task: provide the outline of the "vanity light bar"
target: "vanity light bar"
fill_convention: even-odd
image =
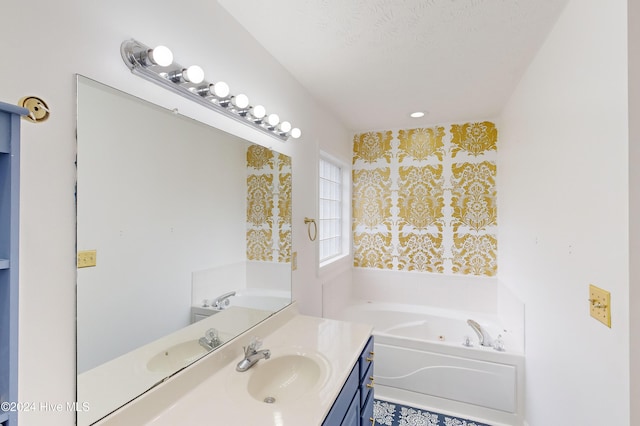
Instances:
[[[232,95],[227,84],[221,81],[214,84],[207,82],[204,78],[204,71],[197,65],[185,67],[173,61],[173,55],[169,49],[163,46],[151,48],[133,39],[123,42],[120,49],[123,60],[130,69],[132,73],[155,83],[169,90],[204,106],[280,140],[285,141],[290,137],[296,139],[301,136],[301,131],[297,128],[293,128],[289,122],[280,120],[279,116],[273,113],[267,114],[265,108],[260,105],[251,106],[245,94]]]

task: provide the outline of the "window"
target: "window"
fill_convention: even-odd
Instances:
[[[346,184],[348,183],[348,173],[338,162],[323,155],[319,163],[319,227],[318,231],[319,249],[319,261],[321,266],[334,260],[348,253],[348,246],[349,238],[347,225],[349,204],[345,202],[348,192]]]

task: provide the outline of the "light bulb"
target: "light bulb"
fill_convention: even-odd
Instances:
[[[192,65],[185,70],[183,70],[183,79],[188,82],[195,83],[193,84],[198,84],[204,81],[204,72],[202,68],[196,65]]]
[[[279,122],[279,116],[276,114],[270,114],[267,119],[267,123],[271,126],[276,126]]]
[[[262,119],[266,114],[266,109],[261,105],[257,105],[252,107],[250,112],[251,116],[252,116],[257,119]]]
[[[301,135],[301,130],[298,128],[293,128],[290,133],[291,137],[292,137],[295,139],[299,138]]]
[[[238,94],[233,97],[231,101],[233,105],[239,109],[246,109],[249,105],[249,100],[247,96],[243,94]]]
[[[279,130],[285,133],[288,133],[291,129],[292,128],[291,124],[287,121],[282,121],[284,122],[281,122],[279,126],[278,125]]]
[[[210,90],[212,94],[219,98],[225,98],[229,95],[230,91],[230,89],[227,83],[221,81],[214,84],[210,85]]]
[[[169,66],[173,61],[173,55],[170,49],[165,46],[160,45],[153,49],[149,50],[148,55],[149,60],[156,65],[163,66]]]

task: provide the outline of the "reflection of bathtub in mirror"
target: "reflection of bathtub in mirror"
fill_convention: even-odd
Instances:
[[[244,307],[275,312],[289,304],[291,300],[291,292],[289,282],[291,271],[290,263],[268,262],[244,261],[210,268],[192,273],[192,296],[191,323],[221,311],[212,306],[213,300],[223,295],[235,293],[227,298],[230,306]]]
[[[237,289],[234,295],[228,297],[229,305],[221,309],[208,304],[204,307],[204,303],[192,306],[191,310],[192,316],[192,323],[202,320],[212,315],[228,309],[231,307],[242,307],[275,312],[283,308],[289,304],[291,299],[291,293],[287,290],[278,290],[254,288]]]
[[[226,342],[261,321],[273,314],[273,310],[265,310],[235,306],[231,306],[225,310],[125,354],[99,366],[78,375],[78,400],[90,404],[91,411],[86,413],[78,412],[78,424],[87,424],[108,414],[116,408],[129,402],[131,395],[140,394],[165,379],[168,375],[167,371],[175,372],[168,367],[181,369],[209,352],[200,346],[198,341],[210,327],[218,330],[222,341]],[[128,393],[119,392],[124,388],[128,389]],[[161,359],[166,352],[168,359]]]

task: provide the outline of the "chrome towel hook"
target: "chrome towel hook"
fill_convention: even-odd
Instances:
[[[309,238],[311,241],[315,241],[317,237],[318,230],[316,220],[311,218],[305,217],[304,219],[304,223],[307,224],[308,229],[308,234]],[[311,228],[311,224],[313,224],[313,237],[312,235]]]

